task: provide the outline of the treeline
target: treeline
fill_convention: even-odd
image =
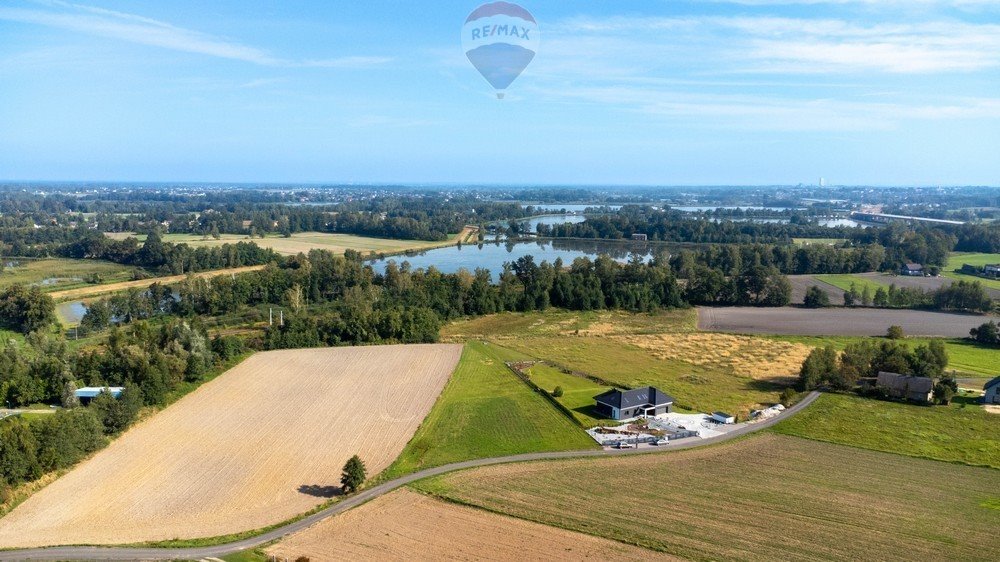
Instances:
[[[19,407],[42,403],[62,405],[63,409],[27,423],[17,419],[0,422],[0,503],[8,488],[34,479],[46,472],[70,466],[107,442],[106,437],[126,430],[143,406],[160,405],[184,382],[196,382],[245,351],[242,340],[232,337],[219,337],[209,340],[204,328],[174,318],[155,327],[141,321],[125,329],[113,328],[104,344],[70,354],[64,340],[38,332],[30,334],[23,345],[7,344],[0,351],[0,397],[6,405]],[[83,386],[100,387],[115,386],[124,387],[119,398],[102,392],[85,407],[81,407],[74,391]]]
[[[878,244],[870,244],[857,247],[839,248],[819,244],[802,246],[759,244],[728,244],[710,246],[696,250],[681,250],[671,257],[671,265],[678,276],[682,278],[693,279],[701,269],[706,268],[716,270],[725,275],[737,275],[747,267],[758,266],[771,267],[784,274],[806,274],[857,273],[877,270],[885,264],[887,254],[885,248]]]
[[[808,221],[782,224],[701,220],[690,218],[676,211],[656,210],[646,207],[626,207],[616,214],[591,217],[581,223],[558,225],[539,225],[538,233],[543,236],[616,239],[629,239],[634,234],[643,234],[653,241],[737,245],[754,249],[763,265],[773,265],[786,274],[821,273],[853,273],[881,270],[893,270],[908,262],[940,267],[945,266],[950,251],[971,248],[973,236],[988,241],[975,247],[975,251],[992,251],[992,240],[1000,238],[1000,225],[951,227],[947,226],[913,226],[896,222],[879,228],[822,227]],[[846,242],[836,247],[825,245],[792,246],[792,238],[842,238]],[[712,256],[707,256],[705,265],[713,266]]]
[[[925,291],[919,288],[899,287],[892,283],[888,288],[879,286],[874,291],[867,285],[860,289],[853,282],[844,294],[844,305],[849,307],[858,306],[885,308],[925,308],[929,309],[977,312],[990,312],[994,303],[981,282],[960,280],[932,291]],[[813,306],[829,306],[829,301],[817,304],[814,299]]]
[[[650,207],[626,206],[614,214],[589,217],[584,222],[555,225],[539,224],[537,233],[541,236],[609,239],[628,239],[637,234],[645,234],[651,241],[730,244],[771,243],[790,243],[794,237],[820,238],[848,238],[854,229],[843,227],[825,227],[810,223],[763,223],[722,220],[718,221],[694,218],[679,211],[654,209]]]
[[[228,314],[249,306],[280,304],[290,308],[285,324],[269,335],[268,346],[348,343],[433,341],[442,322],[459,317],[489,314],[497,312],[543,310],[551,306],[577,310],[615,309],[644,311],[697,304],[781,306],[789,303],[791,287],[777,269],[751,265],[732,278],[710,271],[706,276],[712,289],[695,282],[682,290],[669,264],[657,261],[645,263],[638,259],[622,264],[604,255],[595,259],[579,258],[567,267],[559,260],[537,264],[530,255],[505,265],[496,282],[486,269],[445,274],[435,269],[413,270],[390,262],[384,274],[377,274],[353,252],[342,258],[316,249],[307,255],[287,259],[283,267],[269,266],[263,270],[209,280],[192,278],[180,284],[176,301],[160,290],[95,303],[84,317],[84,325],[96,329],[109,325],[117,315],[122,320],[167,312],[183,316]],[[310,305],[309,318],[296,318],[306,305]],[[123,311],[121,302],[134,302],[132,313]]]
[[[851,343],[840,353],[832,346],[814,349],[802,364],[798,380],[798,389],[804,391],[827,387],[839,390],[854,389],[861,379],[875,377],[882,371],[901,374],[935,378],[941,377],[948,364],[948,356],[943,343],[938,339],[912,349],[902,342],[892,339],[880,341],[866,339]]]
[[[123,240],[113,240],[98,232],[88,231],[74,241],[59,248],[58,255],[71,258],[100,259],[122,264],[139,266],[149,270],[165,273],[179,274],[218,269],[266,264],[283,258],[271,249],[262,248],[251,242],[239,242],[210,248],[204,247],[193,248],[185,244],[175,244],[163,241],[158,231],[154,230],[149,233],[144,243],[140,246],[136,238],[130,237]]]

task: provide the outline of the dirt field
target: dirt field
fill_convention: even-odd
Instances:
[[[146,288],[155,283],[166,284],[177,283],[186,279],[187,275],[158,277],[135,281],[130,281],[97,285],[92,285],[79,288],[48,293],[54,300],[59,301],[82,299],[100,295],[107,294],[134,288]],[[219,276],[236,274],[263,269],[263,265],[198,272],[192,276],[202,278],[210,278]]]
[[[979,326],[993,317],[911,310],[877,309],[853,309],[833,308],[820,310],[799,308],[698,308],[698,327],[703,330],[751,334],[874,336],[884,335],[890,325],[900,325],[907,335],[920,336],[967,337],[971,328]]]
[[[834,286],[819,280],[811,275],[791,275],[787,277],[792,287],[791,303],[796,304],[802,304],[807,290],[814,285],[819,287],[827,294],[832,304],[839,304],[843,303],[843,296],[845,291]]]
[[[714,447],[641,457],[510,464],[453,473],[417,483],[416,487],[452,500],[525,519],[601,536],[695,560],[979,560],[992,557],[981,546],[995,540],[1000,518],[997,470],[952,464],[775,435],[762,435]]]
[[[0,521],[0,548],[68,544],[117,544],[184,538],[212,537],[268,526],[310,509],[333,494],[346,459],[358,453],[374,475],[394,460],[430,409],[458,361],[462,347],[457,345],[411,345],[274,351],[256,355],[126,433],[108,447],[20,505]]]
[[[288,538],[266,550],[268,554],[291,560],[306,556],[313,560],[584,560],[666,560],[671,558],[666,555],[596,537],[546,526],[437,500],[409,490],[403,489],[377,499],[358,508],[320,523]]]

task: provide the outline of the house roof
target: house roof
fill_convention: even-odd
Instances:
[[[887,372],[878,372],[877,384],[908,395],[923,394],[925,395],[933,390],[934,383],[933,379],[926,377],[920,377]]]
[[[636,389],[622,391],[618,389],[613,389],[594,397],[597,402],[611,406],[620,409],[626,409],[644,405],[659,406],[671,404],[674,402],[674,398],[664,393],[655,387],[650,386]]]
[[[986,384],[983,389],[989,389],[995,386],[996,386],[1000,385],[1000,376],[999,376],[995,378],[986,383]]]
[[[922,270],[923,268],[924,267],[920,264],[914,263],[907,263],[906,265],[905,263],[905,268],[911,270]]]

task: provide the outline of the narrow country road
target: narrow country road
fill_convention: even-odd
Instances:
[[[652,454],[707,446],[765,429],[797,413],[818,398],[819,392],[811,392],[801,401],[778,416],[761,422],[747,425],[715,437],[664,446],[641,449],[607,450],[581,450],[522,454],[464,461],[426,469],[374,486],[314,514],[254,537],[216,546],[185,548],[99,547],[69,546],[0,551],[0,561],[41,560],[173,560],[184,559],[193,560],[223,556],[271,542],[298,531],[418,480],[459,470],[498,464],[543,460]]]

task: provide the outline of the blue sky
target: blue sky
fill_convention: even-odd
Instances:
[[[821,175],[836,184],[1000,185],[1000,0],[813,0],[520,2],[538,19],[542,41],[534,61],[500,101],[462,53],[460,31],[466,16],[479,2],[116,1],[11,0],[0,3],[0,179],[87,180],[574,184],[648,184],[659,185],[815,183]]]

